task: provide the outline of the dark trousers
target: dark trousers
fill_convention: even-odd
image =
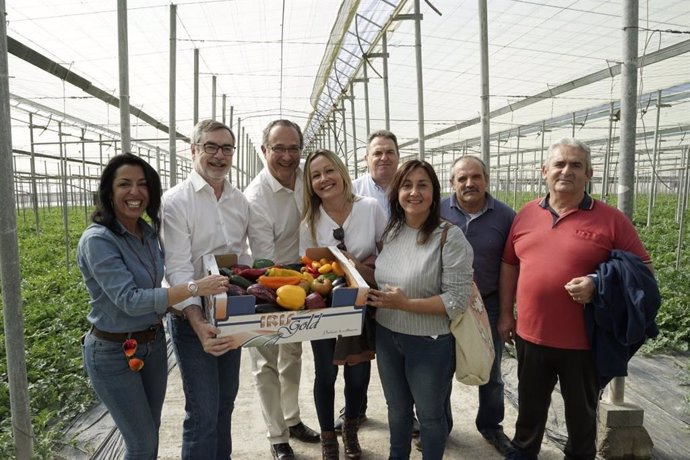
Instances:
[[[334,414],[335,384],[339,370],[339,366],[333,364],[336,339],[324,339],[311,341],[314,358],[315,373],[314,388],[314,396],[317,415],[321,431],[334,431]],[[342,365],[345,383],[344,391],[345,397],[345,417],[349,419],[357,419],[364,401],[371,370],[371,363],[367,361],[353,365]]]
[[[516,343],[518,362],[518,396],[519,400],[515,436],[512,443],[518,452],[515,458],[536,459],[540,450],[546,424],[551,397],[555,384],[559,381],[565,409],[565,419],[568,437],[564,452],[567,460],[594,459],[596,454],[596,412],[599,395],[599,390],[593,353],[588,350],[573,350],[553,348],[539,345],[526,341],[518,337]]]

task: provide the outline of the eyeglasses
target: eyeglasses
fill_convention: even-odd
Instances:
[[[302,148],[294,146],[290,147],[280,146],[271,146],[270,149],[273,153],[283,154],[286,153],[295,154],[299,154]]]
[[[344,239],[345,235],[344,232],[344,228],[340,227],[333,230],[333,238],[339,241],[337,248],[343,251],[347,251],[346,244],[345,246]]]
[[[136,339],[129,338],[123,342],[122,347],[124,353],[127,359],[130,370],[134,372],[139,372],[144,366],[144,360],[134,357],[138,347],[138,343]]]
[[[202,144],[195,144],[202,146],[204,152],[209,155],[215,155],[221,148],[223,155],[228,156],[232,156],[236,148],[235,146],[231,145],[220,145],[210,142]]]

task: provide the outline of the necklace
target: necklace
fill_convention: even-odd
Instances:
[[[157,265],[156,260],[153,255],[148,241],[145,234],[141,240],[142,244],[146,249],[150,260],[152,265],[153,271],[149,270],[149,264],[146,264],[144,260],[141,257],[139,253],[132,245],[128,237],[125,233],[124,238],[127,244],[134,254],[141,265],[149,276],[151,283],[152,287],[156,288],[156,281]]]

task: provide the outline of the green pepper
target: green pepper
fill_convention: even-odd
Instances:
[[[271,267],[275,265],[273,261],[269,259],[256,259],[253,264],[252,268],[257,269],[263,268],[267,268]]]
[[[233,275],[229,277],[229,282],[232,284],[243,288],[246,289],[251,286],[253,282],[241,276],[237,275]]]
[[[331,281],[333,281],[337,279],[338,277],[335,273],[331,272],[326,272],[328,273],[323,273],[319,275],[319,278],[323,278],[328,279]]]

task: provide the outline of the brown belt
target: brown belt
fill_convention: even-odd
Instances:
[[[162,328],[162,324],[158,323],[149,327],[148,329],[129,333],[114,333],[103,331],[92,325],[91,334],[101,339],[109,341],[121,343],[130,338],[134,339],[140,343],[148,343],[155,340],[157,332]]]

